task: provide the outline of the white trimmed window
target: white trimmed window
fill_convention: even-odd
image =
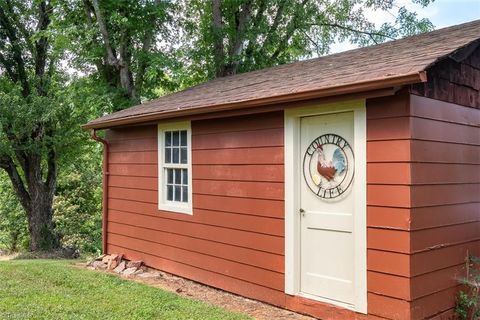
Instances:
[[[177,122],[179,123],[158,124],[158,156],[159,170],[158,174],[159,178],[159,210],[169,211],[188,214],[192,214],[192,199],[191,156],[191,131],[190,122]]]

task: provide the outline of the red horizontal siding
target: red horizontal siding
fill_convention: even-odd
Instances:
[[[480,221],[473,222],[429,229],[425,229],[411,232],[412,250],[415,252],[419,252],[436,248],[441,248],[480,239]]]
[[[284,152],[283,147],[265,147],[263,148],[252,148],[230,149],[196,150],[192,151],[192,157],[194,158],[197,165],[247,165],[256,164],[261,165],[266,164],[279,165],[283,165],[284,161]]]
[[[281,236],[283,236],[284,231],[283,224],[283,219],[265,216],[245,215],[247,214],[208,210],[197,208],[194,210],[200,214],[192,215],[181,215],[174,213],[163,211],[159,211],[156,204],[120,199],[109,199],[109,208],[115,211],[119,211],[128,213],[145,215],[167,219],[183,221],[194,223],[198,223],[215,226],[219,226],[229,228]]]
[[[192,150],[235,148],[272,147],[283,146],[283,142],[284,132],[283,128],[278,128],[274,129],[254,130],[248,131],[228,132],[220,134],[215,133],[211,134],[195,135],[192,141]]]
[[[139,177],[158,177],[158,168],[156,164],[151,164],[135,163],[133,164],[109,164],[108,169],[110,175],[122,176]]]
[[[368,311],[369,315],[389,319],[410,319],[411,296],[410,285],[410,245],[411,199],[410,194],[411,188],[410,120],[408,95],[399,95],[394,97],[372,99],[367,101],[367,240],[367,269]]]
[[[412,276],[416,276],[438,270],[465,263],[467,255],[480,256],[480,240],[474,240],[472,241],[466,242],[454,245],[447,246],[425,251],[414,254],[411,259],[411,272]]]
[[[384,317],[398,319],[421,319],[450,313],[453,308],[458,278],[462,276],[464,261],[467,253],[477,253],[480,249],[480,206],[478,196],[480,192],[480,154],[478,128],[479,115],[478,110],[415,96],[411,96],[406,103],[394,102],[386,98],[374,99],[367,105],[368,129],[367,157],[368,193],[368,269],[369,313]],[[406,312],[397,314],[390,311],[402,309]]]
[[[411,104],[412,148],[412,158],[415,162],[411,166],[412,181],[411,240],[412,255],[411,260],[413,310],[413,318],[420,319],[431,317],[438,317],[442,314],[450,314],[454,307],[459,281],[465,274],[465,259],[469,254],[480,254],[480,146],[480,138],[478,126],[480,118],[480,110],[423,97],[411,95]]]
[[[283,274],[284,270],[283,256],[247,248],[231,245],[210,240],[206,240],[164,231],[151,229],[147,229],[119,223],[115,222],[111,222],[110,229],[113,234],[122,235],[134,238],[162,244],[167,243],[174,248],[178,248],[225,259],[225,260],[234,261],[244,264],[250,265]]]
[[[451,143],[475,145],[480,145],[480,136],[478,133],[478,127],[461,124],[453,123],[431,119],[412,117],[411,120],[411,134],[414,139],[445,142]]]
[[[376,206],[368,205],[367,222],[367,226],[385,229],[410,230],[411,226],[411,222],[410,217],[411,209],[407,208],[389,207]]]
[[[283,112],[270,112],[272,113],[263,114],[245,115],[245,116],[223,119],[210,119],[192,122],[192,135],[216,134],[225,133],[229,134],[234,132],[258,130],[273,129],[283,129],[284,125],[284,121]],[[234,119],[234,121],[230,121],[230,119]]]
[[[109,161],[110,164],[139,164],[137,163],[146,164],[156,164],[158,160],[157,157],[157,151],[141,151],[137,152],[113,152],[110,154]]]
[[[459,224],[476,221],[479,219],[480,205],[479,203],[472,202],[472,203],[445,205],[414,208],[412,210],[412,214],[415,218],[411,224],[411,228],[414,230]]]
[[[109,174],[109,186],[114,187],[118,187],[134,189],[153,190],[158,190],[158,179],[155,177],[148,177],[126,176],[120,176]]]
[[[405,277],[409,277],[411,273],[410,259],[410,255],[403,253],[387,251],[372,249],[367,249],[367,256],[368,270],[373,271],[389,274],[402,276]]]
[[[157,137],[147,138],[143,138],[135,139],[128,136],[128,131],[126,131],[125,139],[109,140],[109,153],[123,152],[121,153],[128,152],[142,152],[155,151],[158,149],[157,142]],[[156,131],[156,127],[150,127],[151,129]],[[136,129],[129,130],[134,133]]]
[[[194,208],[201,209],[220,211],[243,214],[283,219],[284,215],[284,202],[275,200],[254,199],[248,198],[236,198],[224,196],[196,195],[193,200],[193,204]]]
[[[412,161],[418,162],[431,163],[463,164],[480,164],[480,147],[478,146],[435,141],[412,140],[411,143]]]
[[[172,246],[117,234],[111,232],[107,243],[137,251],[149,252],[160,258],[200,268],[237,279],[250,282],[280,291],[283,291],[283,274],[233,261],[220,258],[217,256],[208,255]],[[169,244],[169,239],[165,239]]]
[[[107,136],[111,145],[110,151],[109,178],[108,250],[123,252],[127,257],[144,260],[148,265],[230,291],[279,305],[285,305],[284,284],[284,216],[283,111],[268,114],[234,118],[222,120],[204,120],[192,122],[192,143],[193,215],[158,211],[157,126],[135,127],[124,130],[109,131]]]
[[[397,140],[375,141],[368,141],[367,146],[367,158],[368,164],[377,163],[383,163],[387,164],[393,162],[410,162],[410,140]]]
[[[258,165],[254,164],[250,165],[216,165],[212,164],[208,165],[193,165],[193,179],[218,180],[241,181],[277,182],[284,182],[284,165],[266,164]]]
[[[205,239],[222,243],[244,247],[276,254],[283,255],[284,251],[284,245],[282,237],[275,236],[240,230],[210,225],[201,225],[197,222],[192,222],[162,218],[160,212],[158,217],[147,215],[140,216],[136,214],[118,211],[113,211],[113,207],[109,215],[109,221],[130,225],[142,228],[146,228],[185,235],[195,238]]]
[[[212,195],[227,196],[245,198],[267,199],[284,201],[284,188],[283,183],[259,182],[230,181],[214,180],[193,180],[193,190],[195,190],[195,194]]]

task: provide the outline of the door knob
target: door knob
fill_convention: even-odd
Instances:
[[[305,216],[305,210],[302,208],[300,208],[299,211],[301,215],[301,216]]]

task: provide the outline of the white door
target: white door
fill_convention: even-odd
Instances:
[[[300,292],[307,296],[353,306],[355,302],[355,239],[354,235],[355,205],[353,187],[355,181],[354,140],[354,111],[302,117],[300,121],[300,181],[299,209],[300,221]]]

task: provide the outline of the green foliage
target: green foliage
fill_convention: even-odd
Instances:
[[[106,0],[98,2],[108,34],[109,44],[115,56],[127,70],[135,88],[137,96],[144,100],[159,97],[155,89],[160,87],[169,91],[174,90],[178,87],[171,78],[171,66],[176,64],[175,52],[172,46],[177,43],[179,28],[174,16],[177,9],[175,1],[151,0],[132,1],[128,0]],[[69,65],[73,68],[87,74],[95,75],[99,85],[116,95],[114,110],[121,110],[140,101],[127,94],[126,89],[122,84],[118,66],[111,65],[108,58],[108,50],[99,27],[97,16],[94,9],[93,1],[58,0],[56,13],[53,24],[56,31],[62,38],[70,54]]]
[[[10,182],[5,174],[0,171],[0,250],[15,251],[28,248],[29,241],[26,217],[12,189]]]
[[[247,320],[247,316],[230,312],[213,306],[168,292],[155,287],[125,280],[110,274],[91,271],[74,266],[71,262],[63,260],[14,260],[0,262],[0,309],[0,318],[5,319],[137,319],[160,319],[164,320],[173,319]]]
[[[183,40],[181,49],[190,78],[199,82],[219,76],[249,71],[286,63],[307,57],[324,55],[329,52],[330,46],[336,41],[348,41],[364,46],[432,30],[433,26],[428,19],[419,19],[415,13],[391,0],[333,0],[329,1],[289,0],[258,1],[242,0],[208,1],[185,0],[180,2],[183,8],[185,36]],[[396,18],[394,22],[384,24],[377,28],[371,20],[371,14],[384,11]],[[219,3],[221,19],[215,23],[214,3]],[[431,0],[412,0],[425,7]]]
[[[460,320],[469,320],[480,319],[480,258],[476,257],[468,257],[466,264],[466,277],[461,279],[460,282],[465,288],[458,293],[457,301],[455,311]]]
[[[54,200],[54,220],[57,232],[60,236],[63,246],[79,249],[81,253],[99,253],[101,249],[101,210],[102,188],[102,146],[91,139],[86,131],[80,130],[79,125],[85,123],[90,119],[112,111],[118,101],[118,95],[101,84],[95,76],[89,76],[73,81],[64,92],[65,100],[69,107],[69,116],[76,118],[76,123],[69,134],[64,136],[66,148],[59,162],[60,167],[56,194]]]
[[[85,123],[92,118],[97,117],[106,112],[111,112],[117,97],[114,93],[94,84],[96,80],[92,77],[85,77],[70,83],[68,87],[58,91],[57,101],[52,109],[51,104],[44,106],[34,107],[20,104],[25,101],[11,90],[9,95],[0,92],[0,105],[5,107],[3,117],[11,117],[11,121],[18,132],[23,131],[27,132],[25,121],[41,118],[55,119],[57,134],[53,139],[59,155],[58,160],[59,168],[58,183],[54,200],[54,222],[56,226],[56,232],[62,240],[62,245],[78,249],[82,252],[98,253],[101,249],[101,157],[102,151],[101,146],[91,140],[88,133],[80,129],[79,125]],[[3,172],[0,176],[0,231],[0,248],[21,250],[28,248],[28,230],[26,226],[26,215],[15,196],[7,176]],[[24,117],[15,116],[15,110],[9,110],[6,106],[10,103],[17,103]],[[42,143],[38,141],[24,144],[23,148],[42,148]],[[48,109],[49,115],[36,115],[38,108]]]
[[[77,249],[84,253],[101,253],[102,244],[101,206],[102,193],[101,182],[101,167],[94,164],[100,164],[101,160],[97,156],[90,159],[85,157],[71,164],[69,168],[64,169],[65,174],[60,175],[58,183],[58,190],[54,200],[54,220],[57,232],[61,235],[61,239],[63,246]]]

